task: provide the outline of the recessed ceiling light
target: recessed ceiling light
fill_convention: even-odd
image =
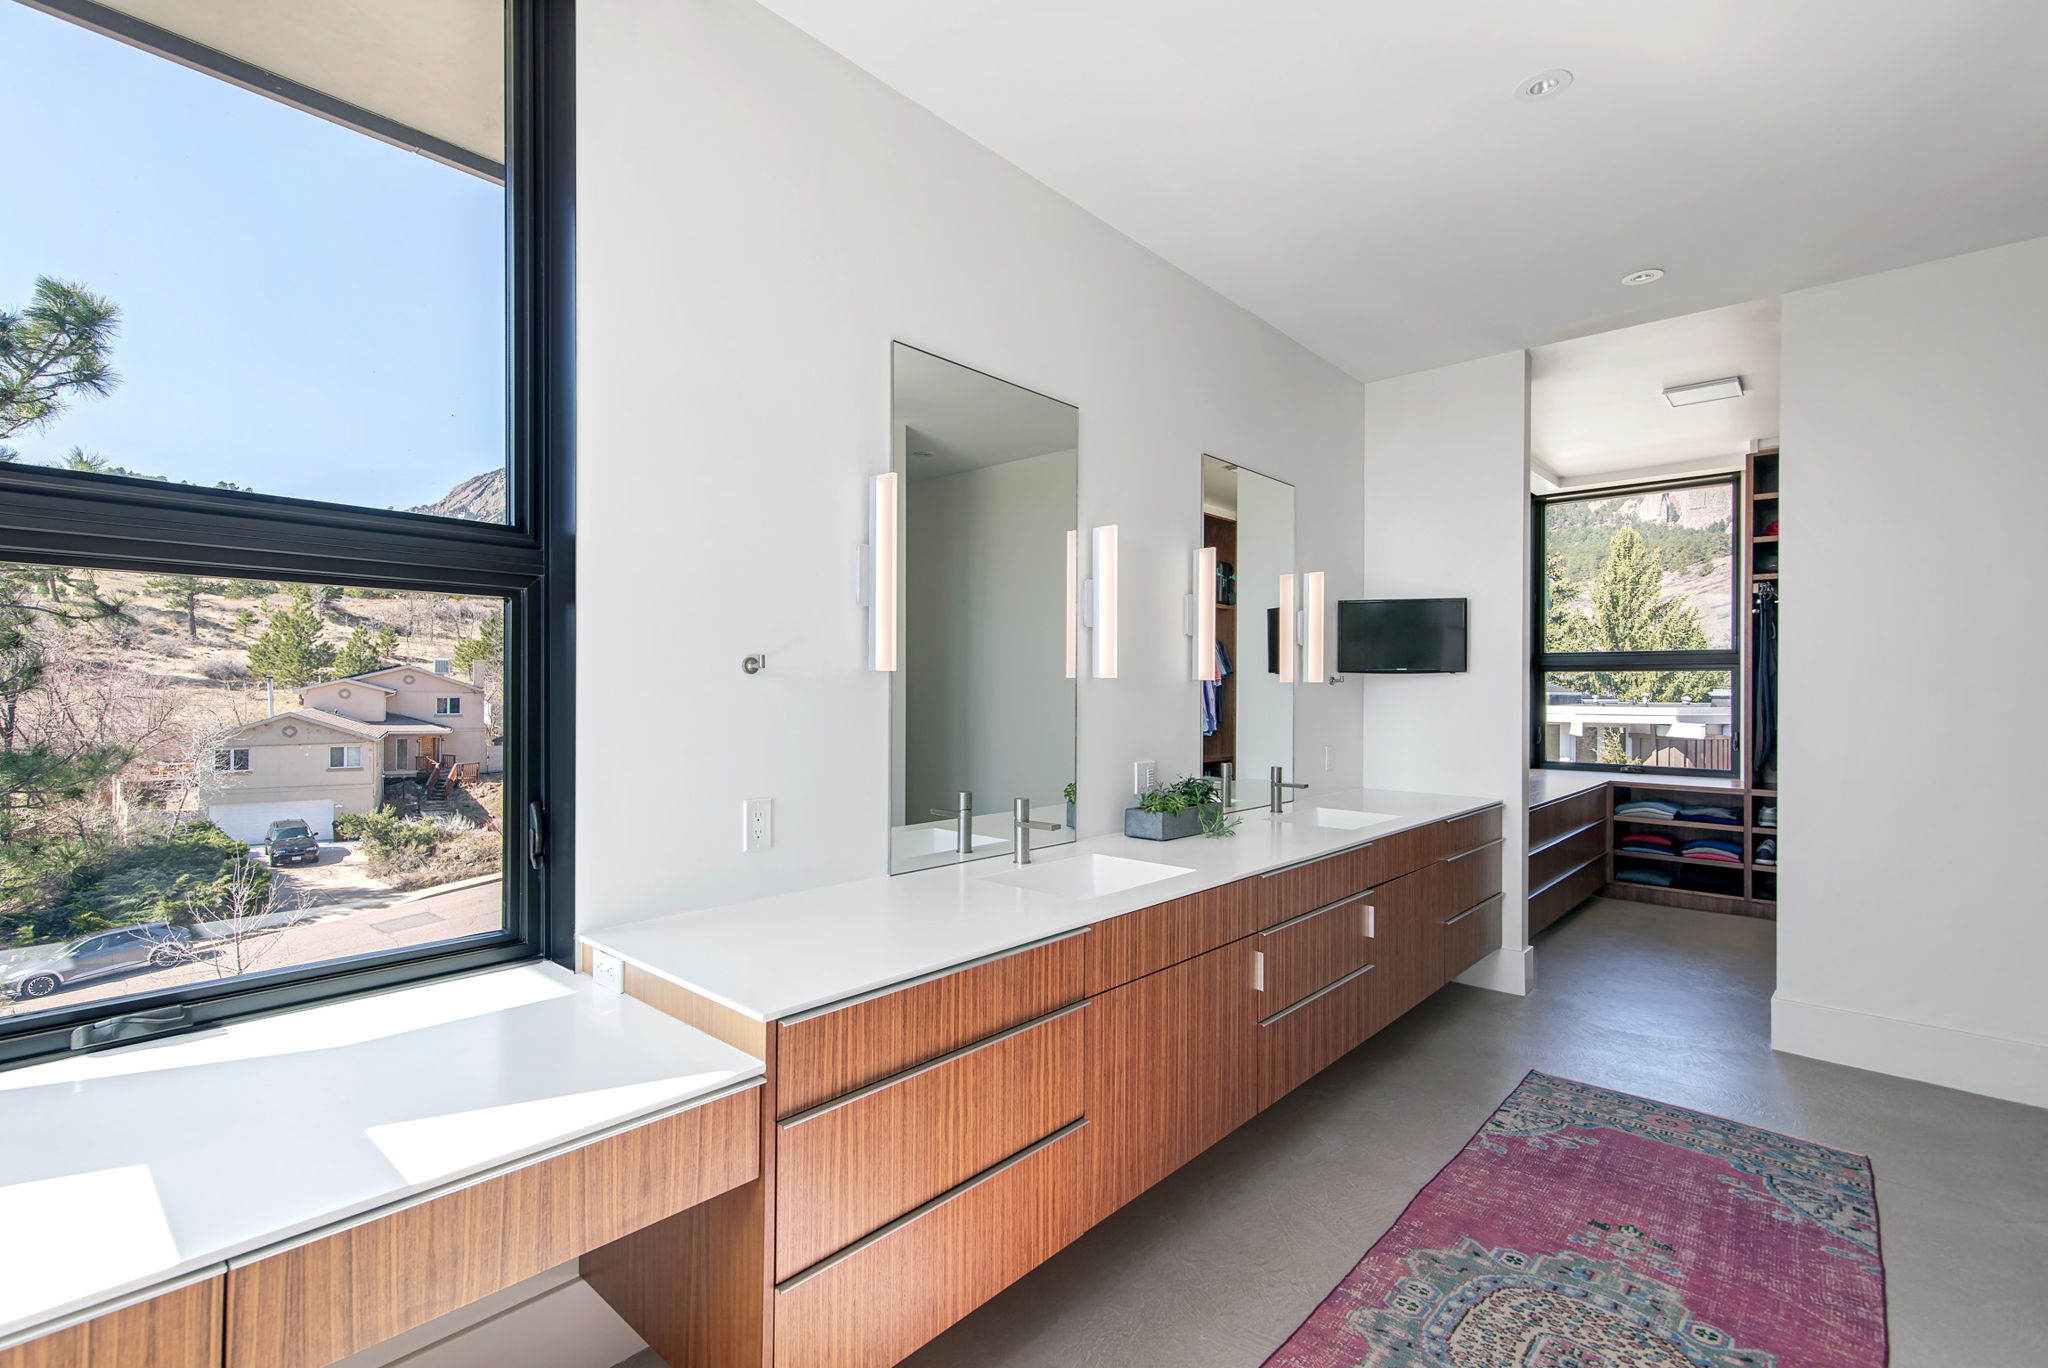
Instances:
[[[1668,387],[1662,391],[1663,396],[1672,407],[1677,407],[1740,397],[1744,394],[1743,380],[1738,375],[1688,384]]]
[[[1571,71],[1561,68],[1553,68],[1538,73],[1524,80],[1517,88],[1516,99],[1522,102],[1534,102],[1556,95],[1571,85],[1574,79]]]
[[[1657,268],[1646,268],[1629,273],[1622,278],[1621,283],[1627,286],[1636,286],[1650,283],[1660,280],[1665,274],[1664,270]]]

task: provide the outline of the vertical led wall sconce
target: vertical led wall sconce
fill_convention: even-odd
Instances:
[[[1193,670],[1194,680],[1214,683],[1219,677],[1217,653],[1217,550],[1213,546],[1196,549],[1193,558],[1194,589],[1189,598],[1188,631],[1193,638],[1194,659]]]
[[[1065,566],[1066,586],[1065,609],[1065,678],[1076,679],[1078,671],[1079,568],[1078,530],[1069,530],[1066,534],[1066,555]]]
[[[861,551],[858,573],[857,597],[869,610],[869,670],[893,671],[898,668],[900,632],[898,475],[892,471],[871,477],[869,492],[869,540]]]
[[[1084,620],[1091,631],[1092,659],[1092,676],[1096,678],[1116,678],[1118,671],[1118,528],[1113,524],[1092,529],[1092,554],[1091,575],[1084,584],[1082,597]]]
[[[1324,572],[1305,572],[1302,576],[1302,683],[1323,684],[1328,678],[1326,648],[1326,589]]]
[[[1278,677],[1280,682],[1289,684],[1296,683],[1299,624],[1299,612],[1296,577],[1292,572],[1279,576],[1277,612]]]

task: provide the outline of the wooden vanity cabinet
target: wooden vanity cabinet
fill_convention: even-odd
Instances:
[[[0,1368],[221,1368],[224,1277],[214,1276],[113,1311],[0,1352]]]

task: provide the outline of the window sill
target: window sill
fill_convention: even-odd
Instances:
[[[759,1078],[762,1063],[632,999],[606,993],[553,964],[523,964],[242,1022],[168,1040],[45,1062],[0,1075],[0,1102],[12,1140],[1,1198],[15,1234],[0,1254],[0,1347],[266,1247],[511,1166]]]

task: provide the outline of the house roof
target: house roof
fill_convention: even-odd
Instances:
[[[358,680],[368,683],[379,677],[404,672],[410,672],[427,677],[440,684],[450,684],[479,693],[484,692],[484,687],[452,675],[437,674],[431,668],[409,665],[397,665],[346,678],[350,680]]]
[[[342,684],[358,684],[383,693],[395,695],[398,690],[372,682],[365,676],[348,676],[307,686],[299,691],[301,697],[315,690],[327,688]]]
[[[421,719],[392,715],[383,722],[367,722],[314,707],[290,710],[222,731],[215,740],[222,740],[242,735],[274,723],[294,719],[349,735],[377,741],[393,735],[453,735],[452,728]]]

